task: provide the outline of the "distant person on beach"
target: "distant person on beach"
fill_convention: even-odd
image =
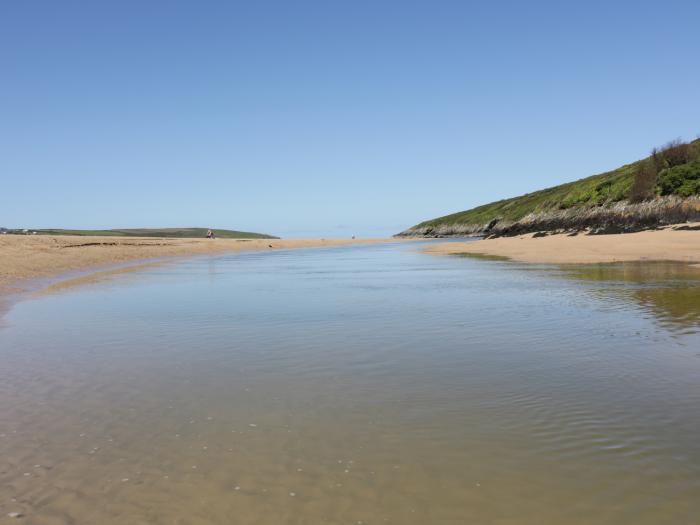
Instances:
[[[209,239],[215,239],[215,236],[212,230],[210,229],[208,229],[206,237]]]

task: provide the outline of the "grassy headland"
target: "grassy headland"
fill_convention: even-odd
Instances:
[[[432,237],[474,234],[510,235],[539,231],[592,229],[599,233],[633,231],[668,223],[683,222],[700,218],[700,139],[689,143],[674,141],[659,149],[654,149],[649,157],[620,167],[611,171],[520,196],[495,202],[423,222],[399,234],[399,236],[421,236]]]

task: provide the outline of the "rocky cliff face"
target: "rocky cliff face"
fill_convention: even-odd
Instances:
[[[468,224],[462,223],[442,224],[438,226],[417,226],[399,233],[396,237],[439,237],[479,235],[484,236],[509,236],[535,232],[572,232],[587,231],[592,234],[633,232],[668,225],[700,220],[700,197],[681,198],[674,195],[634,204],[625,201],[602,206],[573,208],[542,213],[530,214],[515,222],[504,221],[497,217],[484,224]]]

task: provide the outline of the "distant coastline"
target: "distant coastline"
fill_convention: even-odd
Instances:
[[[0,228],[0,233],[27,235],[57,235],[90,236],[131,237],[183,238],[205,238],[208,231],[212,231],[217,238],[246,239],[278,239],[278,237],[266,234],[224,229],[212,229],[200,227],[186,227],[184,228],[134,228],[90,230],[86,229],[16,229]]]

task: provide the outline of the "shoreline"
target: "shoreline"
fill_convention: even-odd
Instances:
[[[164,263],[176,258],[200,255],[293,249],[375,244],[401,241],[397,239],[216,239],[180,239],[143,237],[37,236],[3,235],[0,239],[0,299],[6,303],[10,298],[28,292],[34,292],[74,281],[89,282],[93,276],[135,271],[142,267]]]
[[[527,234],[514,237],[501,237],[465,242],[440,243],[426,247],[423,251],[435,255],[452,255],[467,254],[503,257],[519,262],[553,264],[589,264],[622,262],[667,261],[700,264],[700,230],[682,230],[666,228],[632,233],[596,235],[538,234]]]

